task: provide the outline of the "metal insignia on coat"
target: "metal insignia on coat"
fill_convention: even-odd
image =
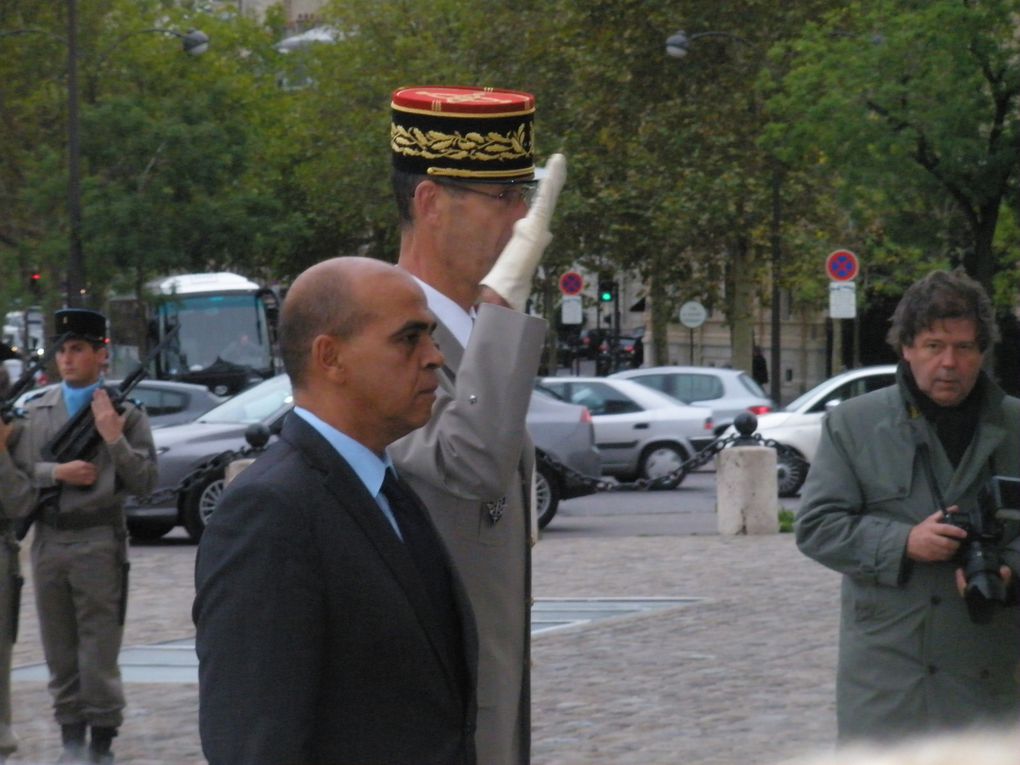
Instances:
[[[505,496],[495,501],[487,502],[483,505],[488,513],[492,525],[494,525],[501,519],[506,507],[506,498]]]

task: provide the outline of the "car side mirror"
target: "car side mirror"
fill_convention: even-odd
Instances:
[[[834,409],[841,403],[842,403],[842,399],[834,398],[836,399],[831,399],[825,402],[824,408],[826,413],[830,412]]]

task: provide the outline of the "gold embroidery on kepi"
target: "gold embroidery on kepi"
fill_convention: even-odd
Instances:
[[[478,182],[503,183],[532,180],[534,176],[534,145],[533,122],[536,99],[530,94],[517,91],[480,88],[426,86],[397,89],[392,98],[391,150],[395,169],[415,174],[449,177]]]

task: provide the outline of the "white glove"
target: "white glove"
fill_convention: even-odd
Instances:
[[[539,183],[538,190],[527,215],[515,223],[512,236],[490,271],[481,282],[499,295],[515,310],[522,311],[532,290],[532,281],[543,252],[552,240],[549,225],[561,189],[566,178],[566,158],[561,154],[553,154],[546,164],[546,175]]]

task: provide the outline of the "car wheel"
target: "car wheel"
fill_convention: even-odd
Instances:
[[[682,447],[671,443],[658,443],[646,447],[639,461],[639,477],[647,479],[655,479],[669,475],[679,468],[688,458]],[[675,482],[675,486],[679,486],[683,478]]]
[[[535,476],[536,486],[536,511],[539,528],[545,528],[555,516],[560,498],[559,478],[554,469],[540,460],[537,465]]]
[[[225,488],[224,473],[216,472],[207,476],[200,482],[189,490],[183,500],[182,512],[184,525],[190,537],[197,542],[201,537],[210,518],[216,507]]]
[[[796,451],[790,448],[782,450],[777,450],[777,477],[778,493],[780,497],[795,497],[806,479],[809,465]]]
[[[142,521],[129,519],[127,522],[127,526],[131,539],[139,541],[154,541],[160,539],[168,533],[174,528],[175,524],[169,521]]]

